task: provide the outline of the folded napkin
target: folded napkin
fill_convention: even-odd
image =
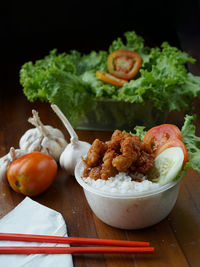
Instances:
[[[39,234],[61,236],[67,236],[67,231],[66,227],[65,222],[61,214],[34,201],[27,196],[19,205],[0,220],[0,232],[16,233],[31,234]],[[36,254],[32,254],[30,255],[0,255],[0,267],[67,267],[72,267],[73,265],[72,256],[68,254],[56,254],[52,255]],[[0,246],[69,246],[66,244],[53,244],[30,242],[1,241],[0,241]]]

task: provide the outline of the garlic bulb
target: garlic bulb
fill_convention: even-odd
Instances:
[[[62,153],[59,160],[61,167],[65,169],[69,174],[74,175],[74,172],[76,164],[81,157],[81,156],[85,156],[89,149],[91,145],[88,143],[83,141],[79,141],[78,137],[76,133],[67,119],[61,111],[56,105],[51,105],[51,106],[55,113],[56,113],[63,123],[68,131],[71,137],[70,142]]]
[[[12,162],[16,159],[26,154],[23,150],[19,149],[16,149],[16,150],[12,147],[11,146],[9,153],[7,154],[1,158],[0,159],[0,180],[6,178],[7,170],[11,162]]]
[[[51,156],[57,161],[59,160],[60,156],[67,144],[67,143],[63,134],[60,130],[48,125],[43,125],[43,124],[40,119],[37,112],[34,110],[32,110],[33,117],[28,119],[29,122],[37,128],[28,129],[25,133],[21,138],[19,142],[19,146],[20,148],[28,153],[35,151],[38,151]]]
[[[81,156],[85,156],[85,155],[88,151],[90,147],[90,144],[82,141],[74,142],[71,141],[62,153],[60,157],[60,163],[61,167],[65,169],[70,175],[74,175],[74,172],[77,161],[79,160]]]

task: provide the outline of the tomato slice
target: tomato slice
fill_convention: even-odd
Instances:
[[[176,138],[177,139],[170,139],[158,148],[156,152],[157,155],[164,151],[166,149],[170,147],[181,147],[182,151],[183,150],[184,155],[183,168],[184,166],[188,160],[188,153],[187,149],[185,145],[181,140]]]
[[[153,150],[155,153],[156,154],[157,149],[169,140],[172,139],[177,139],[182,140],[182,137],[181,132],[177,126],[170,124],[164,124],[157,126],[150,129],[145,135],[143,141],[144,144],[149,145],[150,145]]]
[[[127,84],[127,81],[122,79],[119,79],[115,77],[108,73],[104,72],[100,70],[96,71],[96,77],[105,82],[115,85],[119,86],[123,86],[126,82]]]
[[[135,76],[138,72],[142,64],[142,59],[138,53],[133,51],[122,49],[118,49],[120,50],[116,50],[113,52],[108,56],[107,65],[109,72],[110,73],[116,77],[122,79],[129,80]]]

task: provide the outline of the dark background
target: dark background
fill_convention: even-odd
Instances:
[[[19,1],[13,1],[1,6],[0,13],[1,49],[1,85],[1,90],[7,91],[18,92],[22,89],[19,84],[19,71],[22,64],[28,61],[34,61],[43,57],[48,54],[51,49],[57,48],[59,52],[67,51],[74,49],[84,53],[88,53],[92,50],[108,49],[111,42],[118,37],[122,36],[124,32],[134,30],[145,39],[147,45],[153,46],[160,45],[163,41],[167,41],[172,45],[174,45],[186,51],[192,56],[196,57],[198,63],[188,68],[195,74],[197,74],[196,66],[199,64],[200,55],[200,0],[184,1],[138,1],[126,1],[122,0],[108,1],[77,1],[26,1],[26,3]]]

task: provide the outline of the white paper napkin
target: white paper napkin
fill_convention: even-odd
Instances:
[[[19,205],[0,220],[0,232],[16,233],[33,234],[55,235],[58,236],[67,236],[67,231],[65,222],[61,214],[34,201],[27,196]],[[0,255],[0,267],[67,267],[72,267],[73,265],[72,256],[68,254],[56,254],[52,255],[36,254],[32,254],[30,255]],[[64,244],[56,244],[28,242],[2,241],[0,241],[0,246],[69,246]]]

